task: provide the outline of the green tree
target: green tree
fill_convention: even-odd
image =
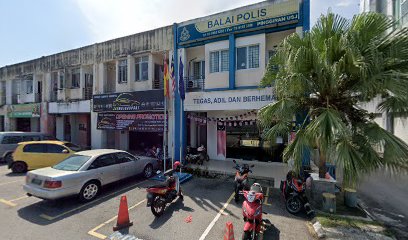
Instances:
[[[377,13],[366,13],[355,16],[351,21],[330,12],[326,16],[322,15],[311,31],[300,36],[295,33],[288,36],[279,46],[275,56],[271,58],[262,81],[262,86],[272,86],[277,101],[260,110],[259,118],[266,138],[273,139],[277,136],[283,136],[289,132],[293,117],[296,113],[307,112],[307,119],[296,133],[296,139],[285,148],[284,159],[294,158],[295,168],[299,171],[303,154],[306,149],[317,148],[320,154],[319,176],[324,177],[326,160],[332,161],[344,170],[344,186],[354,186],[361,175],[378,168],[383,167],[399,171],[408,169],[408,147],[406,143],[374,122],[374,114],[361,108],[361,103],[378,100],[378,110],[382,112],[408,114],[408,30],[399,28],[396,21]]]

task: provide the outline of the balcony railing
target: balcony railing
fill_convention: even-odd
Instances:
[[[163,79],[159,80],[153,80],[153,89],[162,89],[164,88],[164,84]]]
[[[199,75],[197,76],[193,76],[185,77],[184,79],[186,88],[186,92],[195,92],[204,91],[205,87],[205,76],[203,75]]]
[[[83,98],[84,100],[88,100],[92,99],[92,87],[84,87],[83,90]]]

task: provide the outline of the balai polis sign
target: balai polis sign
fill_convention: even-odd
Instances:
[[[260,29],[268,27],[274,27],[298,23],[299,19],[299,0],[290,0],[285,2],[275,3],[262,3],[254,6],[262,6],[249,9],[239,9],[207,17],[195,23],[184,25],[181,24],[178,28],[178,42],[181,44],[202,38],[209,38],[215,36],[228,34],[234,32],[238,32],[250,29]]]

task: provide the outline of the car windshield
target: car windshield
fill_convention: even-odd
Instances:
[[[70,171],[78,171],[90,158],[90,156],[88,156],[73,154],[75,155],[72,155],[61,162],[53,166],[52,168],[59,170]]]
[[[74,151],[80,151],[81,149],[80,147],[72,143],[66,142],[68,143],[64,143],[64,145]]]

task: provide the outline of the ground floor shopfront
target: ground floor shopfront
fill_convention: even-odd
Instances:
[[[266,162],[281,162],[283,149],[288,140],[287,136],[279,137],[273,141],[266,141],[262,136],[262,130],[259,126],[257,119],[257,113],[260,108],[274,101],[271,88],[264,89],[254,89],[208,92],[199,92],[187,93],[184,108],[186,116],[187,134],[187,144],[193,148],[202,145],[206,146],[210,159],[223,160],[230,158],[248,160],[254,160]]]
[[[55,125],[54,135],[58,139],[71,142],[78,145],[84,149],[88,149],[91,148],[91,126],[92,128],[90,109],[90,100],[85,100],[83,101],[79,101],[67,103],[57,103],[55,102],[49,103],[49,113],[53,118],[51,124]]]

